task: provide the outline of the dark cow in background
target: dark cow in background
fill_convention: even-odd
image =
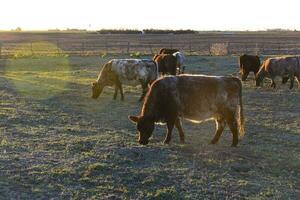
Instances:
[[[184,133],[181,126],[180,118],[184,118],[193,122],[199,122],[209,120],[215,120],[216,124],[216,130],[215,135],[211,142],[213,144],[217,143],[221,135],[226,124],[228,124],[233,136],[232,146],[236,146],[240,137],[244,136],[244,121],[242,99],[242,86],[241,81],[237,78],[233,77],[194,75],[180,75],[178,76],[169,76],[161,78],[155,81],[148,92],[144,102],[140,116],[129,116],[130,120],[137,124],[137,129],[139,133],[139,143],[144,145],[148,143],[154,129],[155,122],[165,122],[167,125],[167,134],[164,143],[169,143],[174,125],[178,129],[181,142],[184,142]]]
[[[153,62],[154,60],[157,64],[159,72],[163,74],[163,75],[168,74],[172,75],[176,75],[177,67],[177,58],[171,54],[156,54],[153,58]]]
[[[159,52],[159,54],[172,54],[179,51],[178,49],[171,49],[165,48],[161,48]]]
[[[270,58],[263,62],[263,63],[260,69],[256,75],[256,86],[260,86],[260,85],[265,77],[269,78],[273,81],[271,85],[274,89],[276,87],[275,80],[274,82],[275,77],[279,76],[282,77],[282,83],[285,83],[289,78],[290,80],[290,89],[292,89],[294,84],[295,76],[298,82],[298,86],[300,87],[300,62],[299,57],[294,57],[288,56],[290,57],[284,57]]]
[[[242,80],[245,81],[247,78],[250,72],[253,72],[255,74],[259,71],[260,65],[260,58],[257,56],[251,55],[247,55],[245,54],[241,56],[240,55],[239,60],[240,72],[242,76]]]
[[[156,63],[149,59],[112,59],[103,66],[101,70],[97,80],[92,83],[92,98],[98,98],[102,91],[105,86],[115,86],[114,100],[116,99],[118,91],[120,89],[121,96],[121,100],[124,100],[123,90],[122,88],[122,84],[133,85],[131,86],[141,85],[143,91],[139,101],[143,100],[144,97],[148,89],[148,85],[158,78],[158,71]]]

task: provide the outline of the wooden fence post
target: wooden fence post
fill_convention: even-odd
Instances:
[[[106,54],[108,54],[108,50],[107,41],[105,41],[105,48]]]
[[[227,55],[231,55],[230,47],[230,43],[228,41],[227,43]]]
[[[258,43],[256,43],[256,55],[259,55],[259,51],[260,51],[258,47]]]
[[[0,41],[0,60],[2,57],[2,43]]]
[[[33,46],[32,41],[30,44],[31,56],[35,55],[34,54],[33,50]]]
[[[59,42],[59,40],[56,40],[57,54],[60,55]]]
[[[85,49],[85,42],[82,42],[82,55],[84,55]]]
[[[127,45],[127,54],[129,54],[130,50],[130,42],[128,42]]]
[[[149,48],[151,53],[152,56],[153,54],[153,52],[151,44],[149,44]]]

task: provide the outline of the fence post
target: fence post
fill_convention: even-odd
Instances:
[[[152,56],[153,54],[153,52],[151,44],[149,44],[149,48],[151,53]]]
[[[60,55],[59,42],[59,40],[56,40],[57,52],[58,55]]]
[[[208,48],[209,56],[213,56],[212,55],[211,49],[212,45],[211,43],[208,43]]]
[[[0,41],[0,60],[2,57],[2,43]]]
[[[127,54],[129,54],[130,50],[130,42],[128,42],[127,45]]]
[[[82,42],[82,55],[84,55],[85,49],[85,42]]]
[[[108,54],[108,50],[107,41],[105,41],[105,48],[106,54]]]
[[[228,41],[227,43],[227,55],[231,55],[230,47],[230,43]]]
[[[33,45],[31,41],[30,45],[31,55],[32,57],[34,55],[33,50]]]
[[[256,43],[256,55],[259,55],[259,52],[258,43]]]

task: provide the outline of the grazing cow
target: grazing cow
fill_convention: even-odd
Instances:
[[[180,52],[178,51],[172,54],[174,55],[172,56],[176,57],[177,61],[177,64],[178,74],[184,73],[184,71],[185,67],[183,65],[185,60],[185,56]]]
[[[170,54],[156,54],[153,58],[153,62],[154,60],[157,64],[159,72],[163,74],[163,75],[165,74],[176,75],[176,71],[177,61],[176,57]]]
[[[251,55],[247,55],[245,54],[239,57],[240,72],[242,76],[242,81],[245,81],[247,78],[249,73],[252,72],[255,74],[259,71],[260,65],[260,58],[257,56]]]
[[[275,88],[276,86],[275,82],[274,80],[276,76],[278,76],[282,77],[282,83],[286,83],[289,78],[290,80],[290,89],[292,89],[294,84],[295,76],[298,82],[298,86],[300,87],[300,63],[299,57],[278,57],[276,58],[270,58],[263,62],[263,63],[260,69],[256,75],[256,86],[260,86],[261,83],[265,77],[270,78],[272,81],[271,87]]]
[[[161,50],[160,48],[159,54],[172,54],[180,50],[176,49],[173,49],[163,48]]]
[[[226,124],[228,124],[233,136],[232,146],[236,146],[240,137],[244,136],[244,121],[242,99],[242,85],[240,79],[233,77],[196,75],[184,75],[163,77],[155,81],[148,92],[144,102],[140,116],[129,116],[130,120],[137,124],[137,129],[139,133],[139,143],[146,145],[154,129],[155,122],[165,122],[167,125],[167,134],[164,143],[169,143],[171,139],[172,130],[174,126],[178,129],[181,143],[184,143],[184,133],[181,126],[180,118],[184,118],[193,122],[198,122],[210,120],[215,120],[216,124],[216,130],[215,135],[211,142],[213,144],[217,143],[221,135]]]
[[[147,59],[112,59],[103,66],[101,70],[97,80],[92,83],[92,98],[98,98],[102,91],[105,86],[110,86],[115,85],[114,100],[117,96],[118,90],[120,90],[121,98],[122,102],[124,99],[123,91],[122,87],[122,83],[134,86],[141,84],[143,90],[142,95],[138,101],[142,101],[148,89],[148,85],[158,78],[158,71],[156,63],[151,60]]]

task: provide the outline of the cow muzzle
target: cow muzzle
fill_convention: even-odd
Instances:
[[[139,144],[144,145],[146,145],[150,142],[147,140],[143,141],[145,140],[139,140]]]

